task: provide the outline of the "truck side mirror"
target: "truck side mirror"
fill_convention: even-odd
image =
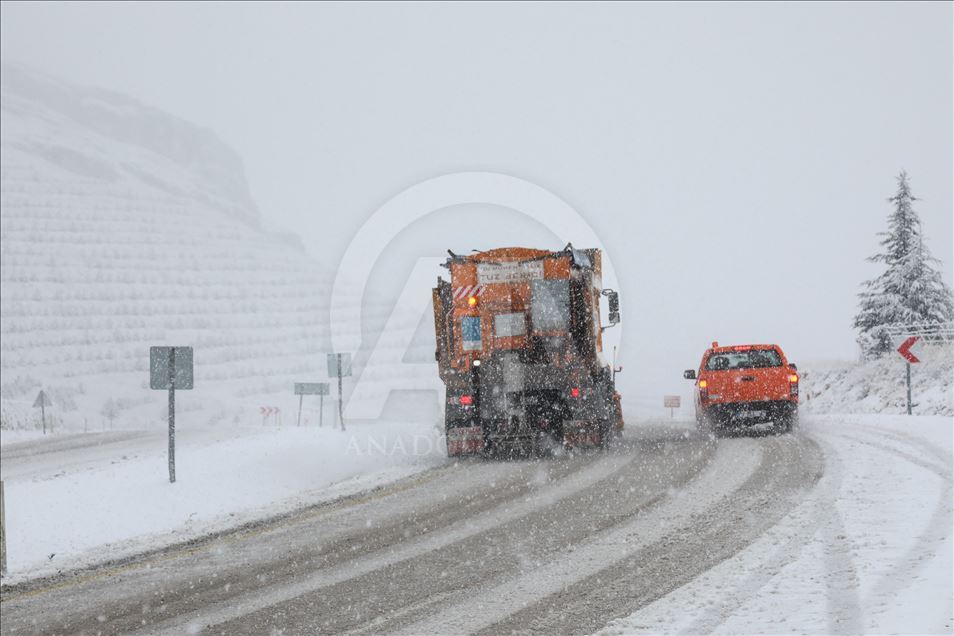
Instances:
[[[796,364],[792,363],[789,364],[789,365],[791,369],[797,371],[797,368]]]
[[[695,370],[691,369],[684,371],[684,378],[686,379],[695,380],[696,378],[696,374]]]

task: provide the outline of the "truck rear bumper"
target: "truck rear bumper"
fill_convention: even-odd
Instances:
[[[758,401],[712,404],[703,409],[704,416],[713,424],[724,426],[742,426],[774,422],[782,418],[791,416],[797,409],[797,402],[788,400],[773,400],[769,401]]]

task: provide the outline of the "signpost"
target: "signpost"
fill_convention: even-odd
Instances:
[[[345,428],[343,417],[342,378],[351,376],[351,353],[332,353],[327,356],[329,378],[337,376],[338,384],[338,404],[339,420],[341,427],[344,432]]]
[[[156,390],[168,390],[168,416],[169,436],[168,449],[169,479],[170,483],[175,483],[175,389],[188,390],[193,389],[193,347],[173,347],[155,346],[150,348],[150,388]]]
[[[41,416],[44,436],[46,434],[46,430],[45,407],[52,406],[51,402],[44,390],[40,390],[34,402],[33,407],[35,408],[39,407],[41,410]]]
[[[294,383],[294,391],[300,398],[299,402],[298,421],[298,426],[301,426],[301,415],[303,395],[320,395],[319,422],[319,428],[322,424],[323,414],[323,397],[329,393],[329,383]]]
[[[911,364],[915,364],[921,362],[912,350],[920,340],[920,336],[907,336],[900,344],[897,348],[897,352],[906,360],[906,374],[907,396],[907,414],[912,415],[911,378]]]
[[[679,408],[681,404],[681,400],[680,396],[676,395],[665,395],[664,398],[664,407],[670,408],[671,412],[671,420],[674,416],[674,409]]]
[[[6,538],[5,509],[3,480],[0,480],[0,575],[5,575],[7,571]]]

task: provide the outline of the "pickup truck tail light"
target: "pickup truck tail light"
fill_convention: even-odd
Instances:
[[[799,392],[799,383],[798,385],[799,378],[797,374],[789,374],[788,378],[790,385],[790,396],[798,396]]]
[[[708,398],[708,384],[706,380],[699,380],[698,385],[700,393],[700,397],[704,400]]]

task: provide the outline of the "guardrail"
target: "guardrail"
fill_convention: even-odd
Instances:
[[[918,336],[928,342],[954,342],[954,322],[947,322],[943,323],[928,323],[896,324],[887,326],[886,331],[891,336]]]

